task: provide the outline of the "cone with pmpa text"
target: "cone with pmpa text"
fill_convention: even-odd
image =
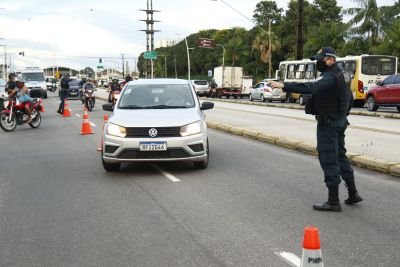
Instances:
[[[71,115],[71,114],[67,101],[67,100],[66,98],[64,102],[63,117],[70,117]]]
[[[103,146],[104,141],[103,137],[103,134],[102,134],[100,147],[98,147],[97,151],[100,151],[101,153]],[[108,116],[106,115],[104,115],[103,118],[104,122],[103,127],[103,132],[104,130],[105,124],[106,124],[108,120]]]
[[[301,263],[300,267],[323,267],[323,261],[321,249],[320,245],[320,241],[318,232],[318,228],[314,227],[315,226],[305,227],[304,237],[302,257]]]
[[[84,112],[82,126],[81,135],[94,134],[94,131],[92,131],[91,126],[89,120],[89,118],[86,107],[85,109],[84,107]]]

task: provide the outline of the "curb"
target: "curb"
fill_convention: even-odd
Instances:
[[[220,102],[229,103],[258,106],[264,106],[269,107],[282,108],[300,110],[304,110],[304,106],[299,106],[301,105],[296,106],[286,105],[275,103],[252,102],[248,101],[246,102],[234,100],[219,99],[213,98],[208,98],[200,97],[201,100],[207,100],[216,102]],[[389,118],[394,119],[400,119],[400,113],[398,114],[393,113],[373,112],[364,111],[356,110],[351,110],[350,113],[352,115],[368,116],[373,117]]]
[[[289,149],[298,151],[313,156],[319,156],[315,146],[296,139],[287,138],[275,136],[246,129],[216,122],[207,122],[208,129],[209,128],[244,137],[279,146]],[[400,177],[400,163],[374,158],[369,156],[365,156],[355,153],[347,152],[347,155],[352,164],[358,167],[364,168],[386,174],[396,177]]]

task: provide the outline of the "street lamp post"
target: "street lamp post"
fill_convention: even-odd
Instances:
[[[0,38],[0,39],[4,40],[4,62],[3,69],[4,71],[3,72],[5,81],[7,78],[7,54],[6,43],[6,39],[4,38]]]
[[[187,40],[186,36],[184,37],[185,41],[187,53],[188,69],[188,80],[190,80],[190,60],[189,49]],[[178,35],[182,35],[180,34],[175,34]]]
[[[225,47],[221,44],[216,44],[214,45],[221,46],[223,50],[222,65],[223,66],[224,66],[224,62],[225,52]]]

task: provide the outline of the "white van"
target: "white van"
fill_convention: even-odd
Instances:
[[[31,97],[40,97],[47,98],[47,90],[44,71],[38,67],[28,67],[21,71],[20,77],[21,76],[30,92]]]

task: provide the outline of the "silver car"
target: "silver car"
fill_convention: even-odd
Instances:
[[[120,167],[121,163],[143,161],[192,161],[196,167],[202,169],[207,168],[209,155],[208,137],[204,111],[214,108],[214,104],[210,102],[199,103],[195,92],[189,81],[176,79],[144,79],[129,82],[124,88],[113,110],[112,104],[104,104],[102,109],[113,112],[104,129],[102,163],[106,171],[117,171]]]
[[[249,96],[249,100],[251,101],[256,100],[260,100],[264,102],[267,101],[271,102],[274,101],[279,101],[283,103],[286,102],[287,96],[287,94],[281,89],[272,89],[272,88],[269,81],[262,81],[253,87],[250,92]]]
[[[210,93],[209,84],[207,80],[192,80],[191,82],[194,87],[196,94],[200,96],[208,96]]]

